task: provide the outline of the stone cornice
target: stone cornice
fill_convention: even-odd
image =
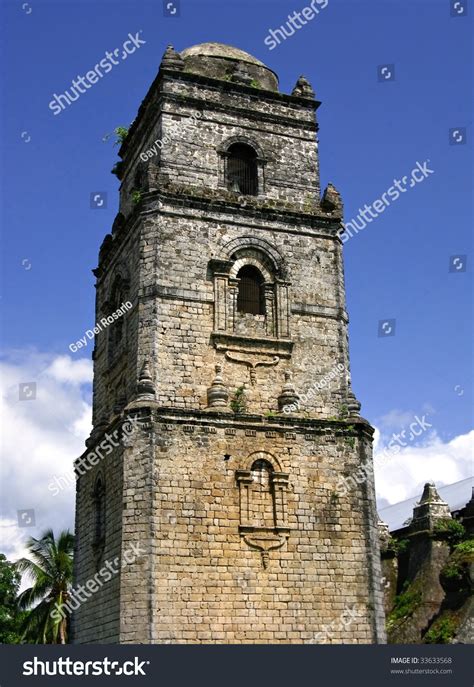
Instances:
[[[141,104],[136,117],[130,128],[128,136],[121,146],[118,153],[122,160],[126,159],[135,134],[152,114],[148,108],[154,96],[158,93],[169,98],[171,94],[162,94],[161,87],[165,79],[184,81],[203,85],[218,90],[226,90],[241,93],[246,96],[258,94],[260,98],[277,103],[295,104],[307,109],[317,110],[321,103],[318,101],[261,89],[257,89],[244,85],[203,76],[184,71],[161,68]],[[271,121],[275,121],[276,116],[268,115]],[[243,109],[237,108],[237,112],[241,114]],[[207,108],[210,102],[204,100]],[[187,100],[186,95],[181,98]],[[203,102],[198,99],[194,99],[198,102]],[[317,124],[314,125],[317,131]]]
[[[297,314],[305,316],[312,316],[333,319],[341,320],[348,324],[349,320],[347,311],[338,307],[329,307],[316,304],[306,303],[294,303],[291,307],[292,314]]]
[[[142,402],[139,407],[133,407],[133,403],[129,405],[125,413],[112,419],[109,424],[87,440],[87,448],[75,463],[83,456],[94,451],[94,447],[100,444],[106,434],[120,427],[126,421],[126,417],[136,418],[137,422],[145,427],[149,427],[152,422],[162,423],[170,431],[176,426],[186,426],[191,435],[196,428],[203,430],[215,432],[218,428],[235,431],[274,433],[288,439],[297,433],[304,435],[304,440],[313,441],[319,436],[345,437],[350,436],[365,438],[369,441],[373,440],[374,429],[364,417],[351,417],[346,419],[322,418],[305,418],[292,415],[279,414],[271,417],[252,414],[236,414],[211,410],[189,409],[161,406],[156,402]]]
[[[214,296],[206,294],[201,291],[194,291],[190,289],[181,289],[173,287],[155,285],[155,284],[143,288],[139,296],[139,300],[146,300],[157,297],[169,300],[174,300],[204,303],[214,303]]]
[[[298,417],[291,415],[280,414],[270,417],[264,415],[246,414],[231,414],[227,412],[193,409],[188,409],[165,406],[156,408],[156,404],[140,411],[146,415],[153,414],[153,420],[166,423],[183,424],[192,424],[196,426],[219,426],[228,428],[283,432],[294,431],[322,434],[328,431],[330,435],[339,434],[344,435],[348,433],[354,435],[365,432],[372,436],[374,430],[368,421],[361,417],[342,419],[308,418]]]
[[[230,224],[237,224],[236,215],[242,218],[253,218],[287,225],[288,229],[281,230],[304,234],[306,229],[311,236],[315,230],[320,235],[340,241],[337,232],[340,228],[341,218],[297,209],[281,201],[268,201],[248,196],[245,206],[228,191],[210,189],[204,193],[201,188],[179,187],[168,185],[159,189],[144,193],[141,204],[127,218],[117,233],[106,235],[100,249],[98,267],[92,271],[99,282],[102,277],[104,266],[110,264],[125,239],[129,237],[144,217],[160,214],[173,214],[159,208],[146,208],[155,201],[163,202],[176,207],[181,217],[185,208],[228,214],[230,217],[221,219]],[[217,221],[212,217],[200,216],[200,221]]]
[[[322,103],[314,99],[306,98],[283,93],[279,91],[275,91],[258,88],[239,83],[227,81],[185,71],[166,69],[162,69],[160,73],[163,78],[167,78],[197,83],[215,88],[217,90],[224,90],[233,91],[247,95],[254,95],[258,93],[260,99],[265,99],[269,101],[280,102],[299,105],[307,109],[317,110]]]
[[[296,117],[289,117],[282,114],[274,113],[267,113],[245,107],[241,107],[226,105],[201,98],[170,93],[162,93],[158,103],[160,106],[166,102],[173,102],[181,106],[186,105],[195,109],[200,110],[204,109],[234,115],[240,118],[244,117],[261,123],[266,122],[299,129],[314,133],[319,130],[319,125],[314,121],[303,121]]]
[[[183,207],[210,210],[231,214],[235,216],[236,212],[242,216],[264,217],[271,221],[279,220],[283,223],[300,225],[305,224],[311,227],[325,229],[335,234],[340,228],[341,217],[335,214],[325,213],[316,204],[309,209],[300,209],[293,204],[278,200],[249,196],[245,198],[245,204],[231,192],[223,189],[208,189],[204,190],[200,187],[179,187],[168,183],[158,189],[149,191],[144,197],[148,201],[158,200],[167,201],[171,205],[176,205],[182,211]],[[150,212],[156,212],[153,208]]]

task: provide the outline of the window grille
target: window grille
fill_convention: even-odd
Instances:
[[[234,191],[243,195],[258,195],[258,173],[256,155],[254,149],[247,145],[238,143],[231,146],[228,151],[229,155],[227,163],[227,181],[229,190]]]
[[[239,280],[237,303],[237,309],[239,312],[248,313],[255,315],[265,315],[265,310],[264,289],[263,284],[264,280],[259,270],[252,266],[243,266],[236,276]]]

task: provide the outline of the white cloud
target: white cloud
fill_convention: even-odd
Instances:
[[[44,529],[52,526],[55,531],[74,527],[74,488],[63,489],[56,495],[48,487],[55,476],[69,475],[73,486],[72,469],[73,460],[84,452],[84,442],[91,429],[90,383],[92,376],[92,365],[89,360],[22,350],[10,352],[0,363],[0,378],[2,386],[0,413],[3,422],[2,461],[0,468],[0,481],[2,492],[0,519],[0,550],[13,560],[25,554],[25,542],[30,535],[39,536]],[[383,459],[382,450],[389,443],[388,428],[408,426],[415,414],[393,410],[378,423],[384,430],[383,435],[376,427],[374,439],[375,470],[377,495],[380,501],[392,504],[419,494],[427,481],[434,480],[438,486],[455,482],[471,475],[474,438],[474,430],[444,443],[431,428],[409,445]],[[35,508],[36,527],[18,528],[17,510]],[[19,401],[19,383],[37,382],[37,400]],[[419,416],[429,411],[425,406]]]
[[[403,411],[396,409],[390,411],[376,421],[377,426],[384,428],[395,428],[402,427],[408,424],[412,421],[413,417],[413,413],[409,411]]]
[[[414,421],[416,417],[420,417],[425,416],[431,420],[436,413],[436,410],[428,403],[424,403],[416,412],[396,409],[390,411],[376,420],[375,425],[385,432],[393,430],[399,431],[405,427],[409,426]]]
[[[85,450],[84,442],[91,428],[90,382],[92,377],[92,364],[89,360],[44,354],[30,350],[11,352],[0,361],[2,436],[2,460],[0,468],[0,479],[2,492],[0,522],[1,551],[13,559],[24,554],[24,544],[29,536],[38,536],[50,526],[57,532],[62,529],[74,527],[74,487],[54,495],[48,487],[54,475],[72,474],[73,461]],[[18,527],[17,510],[35,509],[36,527]],[[19,400],[19,384],[36,382],[36,400]]]
[[[1,552],[5,554],[9,560],[16,560],[27,555],[24,539],[19,537],[19,531],[17,519],[7,518],[0,518],[0,536],[2,544],[1,548]]]
[[[69,355],[63,355],[55,358],[50,366],[46,369],[46,374],[52,376],[56,381],[79,385],[92,381],[93,370],[91,361],[82,357],[74,361]]]
[[[381,440],[380,430],[376,430],[374,437],[374,459],[376,492],[379,500],[393,504],[421,494],[424,484],[429,481],[434,481],[438,487],[459,481],[472,475],[474,448],[474,429],[463,435],[458,436],[447,442],[443,442],[438,436],[435,431],[431,431],[421,443],[399,447],[399,452],[383,455],[382,448],[388,444]]]

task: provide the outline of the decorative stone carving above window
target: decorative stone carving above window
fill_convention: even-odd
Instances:
[[[269,551],[281,548],[284,544],[289,535],[290,530],[287,521],[287,495],[289,475],[282,472],[275,458],[269,454],[262,452],[257,452],[248,457],[246,469],[237,470],[236,478],[239,489],[240,511],[240,520],[239,531],[245,542],[252,548],[260,551],[262,558],[262,564],[266,569],[269,559]]]

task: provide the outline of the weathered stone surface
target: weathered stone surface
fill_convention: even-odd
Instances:
[[[451,515],[448,504],[441,499],[433,483],[426,483],[423,492],[420,502],[413,510],[413,518],[410,527],[411,533],[416,533],[426,531],[432,531],[437,521],[444,518],[451,518]]]
[[[100,318],[121,298],[133,303],[118,328],[117,322],[97,335],[94,357],[94,429],[88,444],[89,453],[103,445],[105,434],[131,416],[139,425],[78,480],[76,582],[82,584],[96,573],[93,555],[95,506],[91,495],[99,471],[104,478],[106,494],[106,532],[104,558],[121,556],[131,543],[140,543],[146,551],[77,610],[74,625],[75,642],[303,643],[320,641],[321,633],[332,643],[384,642],[383,600],[372,469],[343,496],[336,492],[340,477],[371,463],[372,427],[357,414],[360,406],[351,393],[340,225],[340,197],[331,191],[321,208],[314,100],[306,89],[304,97],[284,95],[258,84],[246,85],[239,74],[273,73],[253,58],[207,45],[178,55],[170,49],[122,148],[121,220],[102,247],[97,274],[97,313]],[[247,144],[256,152],[257,196],[233,193],[227,173],[230,145]],[[263,277],[261,315],[238,310],[239,269],[253,265]],[[339,620],[348,608],[357,610],[351,624]],[[299,403],[295,412],[286,414],[288,396]],[[230,69],[228,80],[221,72],[224,61]],[[155,155],[144,155],[159,140]]]
[[[474,555],[468,527],[464,533],[458,524],[469,524],[469,504],[463,509],[456,511],[457,523],[452,519],[449,507],[440,497],[433,483],[426,483],[420,501],[415,506],[410,524],[393,532],[391,538],[384,523],[378,523],[381,536],[382,583],[385,593],[385,607],[387,615],[388,642],[397,644],[442,643],[473,643],[474,607],[472,600],[474,560]],[[465,539],[457,546],[453,531]],[[450,523],[457,526],[448,537]]]

